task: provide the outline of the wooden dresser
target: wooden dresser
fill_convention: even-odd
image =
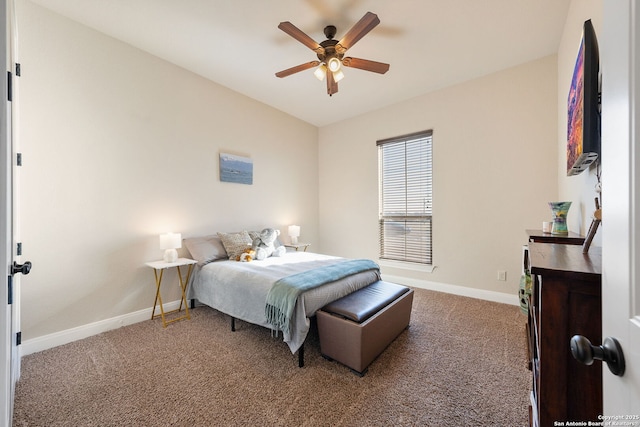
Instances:
[[[532,278],[532,292],[529,301],[529,311],[527,327],[530,364],[532,371],[532,385],[530,415],[530,426],[553,426],[555,422],[580,421],[598,421],[598,415],[602,415],[602,364],[598,363],[591,366],[585,366],[572,357],[570,349],[570,338],[577,334],[592,338],[594,342],[602,342],[601,285],[601,247],[591,247],[588,254],[583,254],[581,244],[561,244],[530,242],[528,246],[529,265]]]
[[[527,229],[526,232],[528,236],[530,242],[550,243],[563,244],[582,245],[586,238],[576,233],[570,232],[566,235],[554,235],[550,233],[546,233],[541,230],[535,230]]]

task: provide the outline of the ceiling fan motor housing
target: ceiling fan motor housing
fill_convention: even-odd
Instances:
[[[317,54],[318,60],[325,62],[329,60],[330,58],[335,57],[342,61],[344,53],[340,53],[336,48],[338,41],[333,39],[329,39],[320,43],[324,51]]]

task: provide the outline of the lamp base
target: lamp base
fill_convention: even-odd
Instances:
[[[168,263],[172,263],[177,261],[178,257],[177,250],[175,249],[166,249],[164,253],[164,255],[163,260]]]
[[[291,243],[294,244],[298,244],[298,240],[297,236],[291,236]]]

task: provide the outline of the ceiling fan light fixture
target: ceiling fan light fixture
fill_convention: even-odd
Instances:
[[[345,52],[381,22],[375,13],[367,12],[361,19],[348,30],[341,40],[335,40],[336,27],[332,25],[325,26],[324,33],[327,39],[319,43],[313,39],[289,21],[280,22],[278,28],[314,52],[318,60],[304,63],[275,73],[276,77],[281,78],[315,67],[314,74],[318,80],[322,81],[326,79],[327,93],[330,97],[338,92],[338,82],[344,78],[342,66],[383,74],[389,70],[389,64],[359,58],[345,57]]]
[[[319,65],[314,72],[314,74],[317,79],[321,81],[323,81],[326,75],[327,71],[327,67],[323,64]]]
[[[336,72],[341,69],[341,61],[336,57],[331,57],[327,63],[327,66],[329,70],[335,73]]]

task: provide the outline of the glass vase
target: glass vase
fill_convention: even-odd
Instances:
[[[551,233],[553,235],[568,235],[568,230],[566,220],[567,214],[572,202],[568,202],[550,202],[548,203],[553,213],[553,221]]]

